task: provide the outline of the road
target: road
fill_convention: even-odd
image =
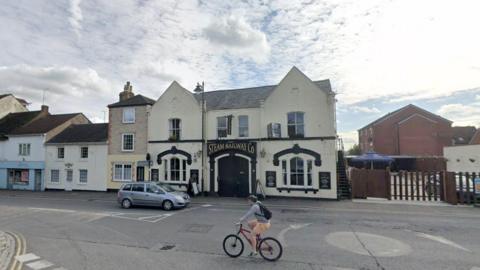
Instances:
[[[0,192],[0,231],[14,232],[25,237],[26,252],[39,258],[24,262],[23,269],[137,269],[338,269],[455,269],[480,270],[480,209],[462,207],[381,205],[345,202],[288,200],[267,202],[273,213],[272,227],[267,234],[281,240],[284,245],[284,254],[281,260],[273,263],[244,255],[236,259],[229,258],[222,251],[222,239],[235,230],[233,225],[248,208],[243,200],[211,198],[194,199],[192,205],[185,209],[168,212],[154,208],[121,209],[116,203],[112,194],[96,195],[77,193],[71,196],[67,193]]]

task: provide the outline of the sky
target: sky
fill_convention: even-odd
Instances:
[[[38,109],[44,101],[54,113],[82,112],[94,122],[104,122],[106,105],[116,102],[125,82],[130,80],[135,92],[156,99],[174,79],[188,89],[193,89],[198,81],[205,81],[206,90],[225,89],[277,84],[294,65],[313,80],[330,79],[337,96],[337,127],[347,149],[356,141],[358,129],[381,116],[410,103],[414,104],[454,121],[454,125],[480,125],[480,38],[478,34],[480,2],[476,0],[390,0],[260,1],[188,0],[180,1],[112,0],[35,0],[0,0],[0,93],[12,93],[31,102],[30,110]]]

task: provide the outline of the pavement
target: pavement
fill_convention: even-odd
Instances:
[[[227,258],[222,249],[222,241],[225,236],[234,232],[234,224],[248,208],[244,199],[203,197],[196,197],[188,208],[169,212],[156,208],[144,208],[122,209],[117,205],[115,193],[89,192],[40,192],[0,191],[0,231],[13,231],[25,237],[27,249],[15,261],[23,264],[23,269],[45,270],[62,269],[251,269],[392,269],[460,269],[471,270],[480,268],[480,209],[471,207],[393,204],[295,199],[269,199],[264,202],[273,212],[272,227],[266,234],[280,240],[284,247],[284,254],[279,261],[272,263],[259,258],[249,258],[245,254],[237,259]]]

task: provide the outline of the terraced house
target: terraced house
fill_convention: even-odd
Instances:
[[[196,182],[200,191],[221,196],[246,196],[262,189],[266,195],[323,198],[337,199],[336,170],[336,148],[335,95],[328,80],[312,81],[294,66],[277,85],[273,85],[241,89],[210,91],[205,92],[200,88],[198,92],[192,93],[176,82],[172,83],[153,105],[148,120],[148,154],[153,162],[151,169],[151,179],[187,188],[190,182]],[[202,103],[205,110],[202,114]]]
[[[107,176],[107,189],[118,189],[122,183],[130,181],[144,181],[149,177],[148,162],[146,159],[147,149],[147,136],[148,128],[147,117],[154,100],[141,95],[134,95],[131,83],[127,82],[123,90],[119,95],[119,101],[115,103],[108,105],[109,111],[108,141]]]

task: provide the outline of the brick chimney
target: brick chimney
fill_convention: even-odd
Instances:
[[[127,81],[124,87],[124,89],[119,95],[119,101],[123,101],[128,99],[134,96],[134,94],[132,90],[133,88],[129,81]]]
[[[42,105],[41,108],[41,112],[45,114],[48,114],[49,112],[49,107],[46,105]]]

